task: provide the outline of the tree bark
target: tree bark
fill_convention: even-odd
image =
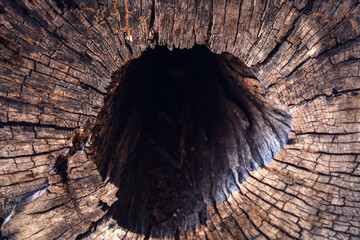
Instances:
[[[109,0],[86,1],[74,0],[1,0],[0,5],[0,218],[2,223],[0,239],[156,239],[331,239],[357,239],[360,234],[360,157],[360,101],[359,96],[360,58],[360,3],[354,0],[334,1],[307,0],[301,1],[277,1],[215,0],[211,1]],[[192,49],[196,45],[204,45],[219,58],[220,79],[233,79],[211,88],[214,92],[224,88],[214,105],[215,116],[229,116],[224,124],[231,130],[222,142],[218,122],[210,122],[207,129],[215,129],[212,139],[224,144],[212,152],[207,139],[197,142],[204,150],[195,153],[208,153],[211,158],[223,150],[223,163],[231,163],[229,155],[234,152],[246,152],[234,139],[230,147],[228,136],[239,136],[248,129],[247,123],[258,123],[260,127],[244,138],[252,152],[258,151],[258,156],[234,165],[221,165],[224,172],[197,180],[192,163],[198,161],[180,160],[192,149],[184,135],[190,125],[195,129],[203,128],[192,119],[192,124],[180,124],[188,120],[186,110],[173,125],[179,126],[178,160],[166,163],[184,178],[182,185],[201,185],[209,195],[203,194],[204,204],[195,206],[191,211],[204,213],[194,215],[188,214],[184,221],[176,227],[169,227],[155,206],[149,214],[156,220],[152,227],[134,217],[135,225],[119,220],[124,212],[116,211],[129,193],[122,185],[138,165],[127,164],[134,152],[147,152],[137,148],[139,139],[137,126],[120,122],[118,133],[128,136],[125,146],[116,137],[107,139],[104,150],[99,142],[112,132],[108,127],[119,121],[110,120],[118,100],[113,92],[131,92],[131,88],[123,88],[119,79],[146,49],[165,45],[169,48]],[[123,162],[102,160],[101,156],[110,151],[105,148],[115,138],[121,157],[129,155]],[[240,166],[245,177],[227,181],[225,171]],[[145,146],[166,144],[155,134],[148,130]],[[137,104],[127,110],[119,103],[121,113],[125,112],[129,116],[144,116],[135,111]],[[156,153],[168,159],[169,152],[157,147]],[[244,115],[247,120],[238,125],[229,123]],[[201,130],[193,131],[192,139],[197,139]],[[135,117],[132,124],[138,120],[144,121],[144,117]],[[151,179],[158,177],[156,173],[148,173]],[[212,159],[198,164],[211,165]],[[214,181],[216,187],[207,185],[207,181]],[[291,111],[292,125],[288,114],[286,108]],[[125,135],[122,129],[131,129]],[[286,133],[291,130],[288,142]],[[231,106],[224,110],[219,106]],[[212,98],[203,97],[202,102]]]

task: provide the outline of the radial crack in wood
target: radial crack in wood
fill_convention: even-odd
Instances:
[[[358,239],[360,234],[360,116],[359,59],[360,59],[360,4],[358,0],[283,0],[283,1],[164,1],[164,0],[0,0],[0,239]],[[289,141],[266,167],[250,171],[247,180],[240,184],[240,190],[233,192],[225,201],[215,202],[232,192],[228,177],[236,171],[203,185],[208,189],[210,183],[211,195],[215,195],[209,204],[205,199],[197,205],[183,200],[174,201],[177,204],[186,203],[190,213],[206,208],[201,216],[195,214],[168,218],[165,211],[165,220],[156,219],[152,210],[158,205],[149,200],[143,208],[147,215],[139,218],[148,223],[140,229],[132,223],[119,225],[115,209],[120,209],[118,204],[130,201],[117,191],[125,191],[120,178],[116,186],[111,182],[113,173],[103,168],[100,176],[84,123],[90,122],[90,131],[100,111],[103,109],[107,88],[116,75],[122,76],[123,73],[112,74],[124,65],[130,66],[130,59],[139,58],[148,47],[167,46],[170,49],[191,49],[195,44],[206,45],[214,53],[226,52],[216,64],[226,76],[232,75],[232,64],[223,64],[235,56],[255,71],[256,77],[265,88],[265,105],[269,99],[277,100],[289,109],[293,117]],[[190,145],[197,141],[167,141],[169,145],[163,144],[162,134],[154,136],[148,126],[147,137],[140,134],[131,155],[116,166],[122,169],[121,175],[134,164],[134,152],[159,156],[158,158],[170,155],[165,162],[173,172],[180,172],[179,191],[198,187],[193,183],[202,179],[197,174],[193,180],[188,162],[205,164],[225,155],[211,155],[214,158],[194,161]],[[228,115],[206,121],[206,128],[218,131],[211,131],[213,142],[196,142],[210,149],[222,139],[216,137],[229,132],[221,129],[232,128],[228,122],[220,129],[215,120],[233,119],[228,111],[219,104],[234,102],[229,104],[245,114],[232,97],[235,90],[233,82],[210,80],[207,91],[221,85],[221,89],[232,90],[215,96],[220,100],[214,104],[214,109],[205,108],[205,112],[215,114],[221,110]],[[239,80],[239,90],[244,99],[255,95],[261,103],[261,87],[258,87],[258,93],[243,94],[259,84],[249,71]],[[237,140],[247,142],[254,138],[235,139],[232,146],[229,138],[220,145],[220,152],[230,149],[235,157],[237,154]],[[177,131],[177,139],[196,138],[198,124],[182,135]],[[148,188],[161,176],[144,172]],[[221,165],[214,174],[220,174],[228,167],[233,170],[234,165]],[[239,136],[243,129],[231,132],[228,136]],[[177,156],[185,156],[179,166],[179,161],[170,161]],[[175,228],[170,223],[186,219]],[[153,110],[149,123],[156,123]],[[159,202],[165,202],[166,197],[158,195]],[[185,146],[185,153],[181,154],[180,145]],[[172,127],[165,124],[161,132]],[[217,190],[224,186],[224,192],[218,193]],[[134,119],[140,112],[137,110],[132,116]],[[173,125],[181,129],[180,121]],[[175,148],[175,155],[168,148]],[[196,119],[191,115],[191,124]],[[214,164],[206,167],[213,170]],[[263,138],[264,143],[271,138]],[[190,227],[198,223],[194,230]]]

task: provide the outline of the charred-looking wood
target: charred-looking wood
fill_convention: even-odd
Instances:
[[[358,239],[360,231],[360,123],[360,86],[360,2],[356,0],[209,1],[168,0],[0,0],[0,239],[157,239]],[[288,140],[290,117],[286,107],[291,113],[291,129]],[[173,52],[159,47],[164,45]]]
[[[230,54],[213,54],[205,46],[196,46],[189,50],[177,50],[171,51],[164,47],[158,47],[144,52],[140,58],[132,60],[113,74],[104,105],[97,119],[97,125],[92,129],[91,154],[104,180],[108,179],[119,188],[117,195],[118,201],[113,204],[110,209],[112,216],[117,220],[119,225],[133,232],[145,234],[150,231],[153,237],[160,236],[162,231],[175,232],[184,232],[206,222],[211,212],[234,192],[240,190],[240,184],[247,178],[248,172],[267,165],[287,141],[291,126],[291,117],[287,108],[264,97],[265,90],[257,79],[253,71],[238,59]]]

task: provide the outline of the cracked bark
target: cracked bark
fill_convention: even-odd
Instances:
[[[360,63],[360,3],[354,0],[332,1],[203,1],[199,2],[144,0],[125,1],[2,0],[0,4],[0,200],[1,238],[20,239],[149,239],[153,238],[192,239],[357,239],[360,233],[360,184],[360,157],[359,91]],[[196,205],[191,211],[204,213],[196,215],[188,214],[183,223],[174,228],[169,225],[139,222],[140,229],[124,224],[114,212],[121,202],[123,189],[112,171],[106,171],[93,151],[108,151],[95,148],[93,135],[104,132],[100,126],[112,111],[103,107],[113,102],[110,90],[119,91],[113,78],[149,47],[165,45],[169,48],[193,48],[195,44],[207,46],[213,53],[226,53],[245,64],[240,73],[233,70],[235,64],[224,61],[220,68],[236,79],[241,76],[242,91],[257,86],[255,92],[239,94],[231,81],[223,84],[229,90],[225,97],[234,101],[242,95],[242,103],[247,95],[255,109],[261,109],[260,119],[269,118],[264,124],[268,126],[280,116],[266,113],[263,103],[279,102],[290,109],[293,118],[289,140],[266,167],[246,168],[247,178],[237,183],[239,189],[228,191],[223,177],[198,180],[184,178],[183,185],[195,182],[212,190],[203,208]],[[190,166],[187,171],[176,159],[185,159],[181,151],[169,165],[186,175],[194,169]],[[171,153],[154,133],[149,133],[157,145],[156,152],[163,156]],[[269,150],[272,141],[284,139],[259,131],[259,137]],[[253,110],[247,112],[248,102],[240,110],[248,119],[255,118]],[[206,151],[212,156],[220,155],[225,147],[219,147],[216,152]],[[178,139],[187,134],[186,124],[179,131]],[[227,121],[228,126],[241,132],[235,122]],[[251,136],[247,138],[250,146],[258,148]],[[187,147],[188,140],[178,145]],[[267,153],[260,150],[260,156],[264,157]],[[127,140],[137,142],[136,137]],[[209,160],[209,169],[214,162]],[[195,124],[194,129],[203,127]]]

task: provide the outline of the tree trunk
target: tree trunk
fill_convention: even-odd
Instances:
[[[301,1],[229,0],[198,1],[126,0],[0,0],[0,201],[1,239],[256,239],[358,239],[360,234],[360,117],[360,63],[360,8],[357,0],[332,1],[308,0]]]

